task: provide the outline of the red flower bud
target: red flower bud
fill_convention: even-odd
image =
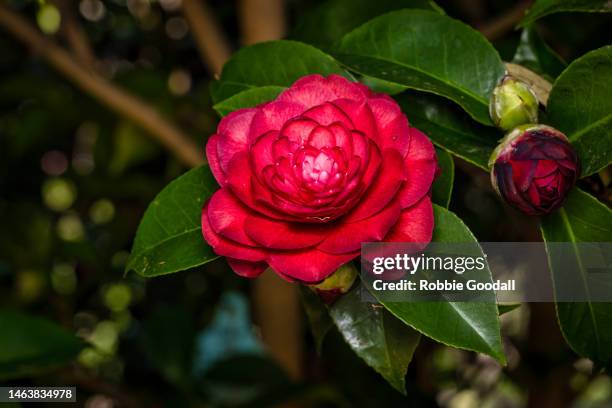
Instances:
[[[579,175],[580,169],[577,154],[570,144],[566,136],[557,130],[548,126],[540,125],[526,125],[517,128],[510,132],[500,143],[493,153],[489,161],[492,183],[496,191],[509,203],[516,208],[529,215],[541,215],[550,213],[562,205],[568,193],[574,185]]]

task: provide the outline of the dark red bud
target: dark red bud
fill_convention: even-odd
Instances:
[[[550,213],[560,207],[564,202],[566,197],[578,178],[580,172],[579,161],[576,153],[565,135],[552,127],[541,125],[526,125],[517,128],[507,134],[493,153],[489,162],[492,183],[495,189],[509,204],[527,214],[532,215],[542,215]]]

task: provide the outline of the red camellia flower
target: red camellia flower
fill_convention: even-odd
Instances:
[[[546,125],[525,125],[515,129],[504,138],[492,154],[489,164],[491,168],[491,180],[496,191],[511,205],[529,215],[542,215],[550,213],[558,208],[563,204],[568,193],[575,184],[580,172],[579,160],[575,151],[570,144],[566,136],[557,130]]]
[[[321,281],[341,266],[359,255],[361,243],[383,241],[428,243],[431,239],[434,220],[429,192],[437,170],[436,152],[427,137],[411,126],[394,100],[386,95],[373,93],[365,86],[336,75],[302,77],[273,101],[254,108],[237,110],[225,117],[207,143],[206,152],[212,171],[221,187],[204,206],[202,217],[203,236],[218,255],[225,256],[236,273],[246,277],[256,277],[269,266],[284,278],[309,283]]]

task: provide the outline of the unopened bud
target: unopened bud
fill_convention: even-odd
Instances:
[[[509,75],[506,75],[495,88],[492,95],[489,106],[490,114],[492,120],[496,126],[504,130],[509,130],[521,125],[531,123],[537,123],[538,115],[538,101],[534,93],[528,85]]]
[[[325,303],[329,305],[336,301],[340,296],[348,292],[352,286],[358,274],[355,266],[351,263],[347,263],[339,268],[332,274],[319,284],[308,286],[313,290],[314,290]]]
[[[494,151],[489,162],[491,170],[491,180],[494,188],[509,204],[527,214],[532,215],[542,215],[550,213],[561,206],[579,176],[580,169],[577,154],[564,134],[551,127],[543,125],[525,125],[516,128],[506,135],[499,145]]]

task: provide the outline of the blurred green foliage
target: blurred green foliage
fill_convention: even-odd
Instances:
[[[422,340],[406,375],[406,399],[352,352],[335,328],[324,340],[317,340],[321,356],[310,333],[305,333],[305,379],[295,383],[265,353],[204,346],[206,354],[198,356],[201,343],[223,344],[225,325],[216,323],[227,292],[233,291],[248,314],[249,282],[232,274],[222,259],[180,274],[148,280],[124,272],[137,225],[147,205],[166,184],[187,170],[139,128],[73,87],[31,52],[3,32],[0,37],[0,369],[1,385],[77,385],[81,404],[110,400],[116,406],[266,406],[293,398],[308,406],[372,407],[381,406],[521,406],[527,402],[531,378],[562,370],[571,374],[555,387],[577,400],[577,406],[594,407],[610,402],[612,383],[564,346],[543,351],[531,346],[532,339],[524,323],[529,320],[529,308],[523,307],[502,317],[503,331],[507,330],[508,366],[504,370],[487,358]],[[114,82],[147,101],[189,133],[199,146],[214,132],[218,118],[209,95],[211,77],[199,58],[185,21],[170,1],[83,0],[73,5],[105,73]],[[463,161],[459,161],[451,205],[481,240],[526,240],[535,227],[530,221],[512,214],[495,199],[486,179]],[[567,62],[610,41],[609,15],[557,15],[545,16],[536,27],[543,40]],[[335,40],[335,30],[318,30],[318,25],[334,25],[341,1],[331,1],[330,12],[322,12],[325,1],[288,0],[288,27],[298,27],[292,37],[312,38],[315,43]],[[507,10],[514,2],[438,1],[447,14],[477,27]],[[57,32],[58,17],[50,2],[11,0],[7,4],[49,34]],[[215,1],[208,2],[236,48],[240,39],[235,2]],[[521,33],[511,31],[495,42],[504,60],[512,59]],[[256,349],[257,330],[244,315],[237,332],[252,335],[251,349]],[[380,14],[395,6],[386,1],[373,8]],[[193,363],[203,359],[208,362],[203,370],[194,369]],[[210,332],[218,334],[217,340],[201,340]],[[358,16],[366,8],[360,6],[351,11]]]

